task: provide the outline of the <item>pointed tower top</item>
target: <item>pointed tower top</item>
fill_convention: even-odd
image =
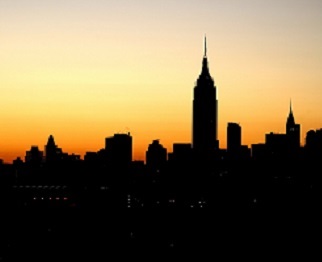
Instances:
[[[295,123],[294,114],[293,116],[292,108],[292,104],[290,99],[290,109],[289,114],[287,120],[287,125],[294,125]]]
[[[207,44],[206,37],[205,35],[204,42],[204,54],[202,62],[202,68],[201,75],[199,76],[203,76],[204,79],[212,79],[210,75],[208,66],[207,51]]]
[[[205,34],[204,43],[204,57],[207,57],[207,41],[206,36]]]
[[[55,145],[55,143],[53,135],[50,135],[47,142],[47,145]]]

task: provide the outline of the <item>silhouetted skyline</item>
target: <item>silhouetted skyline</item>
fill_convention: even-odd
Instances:
[[[241,159],[254,157],[257,159],[258,155],[281,154],[281,158],[287,155],[299,154],[300,149],[306,147],[306,141],[303,147],[301,141],[301,125],[295,122],[291,100],[290,102],[289,113],[286,120],[285,129],[285,133],[276,133],[272,131],[265,133],[265,143],[255,143],[250,146],[243,144],[242,127],[239,123],[227,122],[227,147],[221,148],[217,139],[218,121],[218,111],[217,88],[211,75],[208,68],[207,45],[207,40],[205,35],[204,42],[204,54],[202,60],[201,72],[196,82],[194,89],[192,112],[192,137],[190,142],[184,143],[202,157],[209,157],[216,158],[216,152],[223,151],[227,151],[228,158]],[[92,159],[95,155],[100,154],[108,159],[112,163],[119,161],[129,164],[134,160],[133,157],[133,139],[129,132],[125,133],[116,133],[109,137],[105,137],[105,147],[97,150],[96,152],[88,151],[84,154],[83,159]],[[44,161],[54,163],[60,160],[71,157],[75,160],[81,160],[81,156],[73,152],[70,154],[64,151],[55,144],[53,135],[51,134],[48,139],[47,143],[44,147],[44,151],[39,150],[38,145],[31,145],[30,151],[26,151],[24,159],[26,163],[33,162],[40,164]],[[147,161],[148,151],[151,145],[156,146],[155,141],[172,155],[176,144],[183,143],[179,141],[174,141],[173,146],[173,150],[165,148],[158,140],[153,140],[146,152],[145,159],[140,160]],[[316,131],[319,135],[321,129],[309,130],[306,135],[310,138],[310,134]],[[22,157],[18,156],[11,162],[22,161]],[[315,150],[319,152],[320,148],[318,144]],[[125,160],[119,160],[121,156],[124,156]],[[128,140],[128,142],[122,142],[122,139]],[[165,155],[165,161],[169,158]],[[152,161],[160,161],[156,159]]]
[[[169,151],[174,142],[190,143],[192,128],[191,120],[193,88],[200,71],[200,60],[203,54],[203,36],[207,34],[209,68],[218,88],[218,138],[221,149],[226,147],[226,126],[229,121],[239,123],[243,129],[243,144],[263,143],[267,132],[284,132],[285,118],[288,113],[288,101],[292,100],[297,121],[301,126],[301,144],[304,145],[306,131],[320,129],[322,119],[320,106],[322,81],[320,72],[322,39],[320,31],[322,7],[320,1],[288,0],[282,1],[210,1],[202,4],[198,1],[134,2],[111,2],[83,0],[80,5],[77,1],[66,2],[32,0],[28,1],[4,1],[0,9],[0,23],[3,27],[2,34],[0,73],[1,98],[0,157],[9,163],[17,156],[23,157],[30,145],[43,145],[50,134],[54,135],[60,146],[67,152],[84,156],[86,151],[94,151],[104,146],[104,138],[115,133],[131,132],[134,138],[133,155],[136,160],[144,160],[146,149],[152,140],[159,139]]]
[[[322,149],[322,77],[320,71],[322,67],[322,2],[317,0],[279,0],[265,1],[249,0],[213,1],[181,0],[145,1],[91,1],[2,0],[0,4],[0,85],[1,89],[0,132],[0,261],[102,261],[129,256],[131,260],[141,259],[150,252],[149,259],[162,256],[167,260],[177,254],[184,258],[195,252],[201,262],[203,253],[212,260],[237,254],[239,260],[262,257],[283,258],[303,252],[306,260],[316,251],[320,252],[319,237],[321,197]]]

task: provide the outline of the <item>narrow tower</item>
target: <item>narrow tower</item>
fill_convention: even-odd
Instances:
[[[205,36],[204,45],[204,54],[202,62],[202,69],[194,88],[193,107],[193,124],[192,145],[195,152],[199,154],[208,154],[215,151],[218,147],[217,132],[217,125],[218,105],[216,93],[216,87],[214,81],[209,72],[207,54],[207,44]]]
[[[295,121],[292,109],[292,104],[290,101],[290,109],[289,114],[287,118],[286,125],[286,134],[288,142],[288,148],[291,150],[295,150],[299,149],[300,145],[300,125],[295,123]]]

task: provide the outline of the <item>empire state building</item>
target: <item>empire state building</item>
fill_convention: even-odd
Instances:
[[[206,39],[205,37],[204,50],[204,54],[202,62],[202,69],[200,74],[197,80],[194,88],[193,107],[193,126],[192,143],[193,149],[196,153],[204,155],[208,155],[213,152],[218,148],[217,132],[218,110],[218,104],[216,92],[216,87],[214,81],[209,72],[207,54],[207,48]]]

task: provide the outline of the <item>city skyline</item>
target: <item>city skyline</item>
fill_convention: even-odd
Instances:
[[[242,127],[242,144],[249,145],[264,142],[266,132],[285,133],[285,120],[289,112],[289,101],[292,100],[292,106],[296,122],[301,125],[301,146],[307,131],[322,127],[321,91],[322,77],[319,73],[322,63],[322,36],[320,30],[322,4],[318,1],[278,1],[255,3],[254,1],[221,3],[201,3],[190,1],[185,5],[170,2],[150,3],[142,0],[135,4],[124,1],[116,4],[104,3],[100,1],[78,1],[50,3],[46,1],[3,1],[0,5],[0,33],[4,38],[0,50],[0,85],[2,89],[0,140],[0,158],[7,162],[24,155],[31,145],[37,145],[42,148],[49,135],[53,134],[59,146],[69,153],[84,155],[86,151],[97,151],[104,146],[104,138],[118,132],[131,132],[133,139],[133,160],[145,160],[145,152],[152,140],[157,139],[171,152],[173,143],[191,143],[193,87],[201,70],[203,51],[203,36],[207,35],[209,70],[217,87],[219,105],[218,112],[218,138],[221,148],[226,148],[226,130],[228,122],[238,122]]]

